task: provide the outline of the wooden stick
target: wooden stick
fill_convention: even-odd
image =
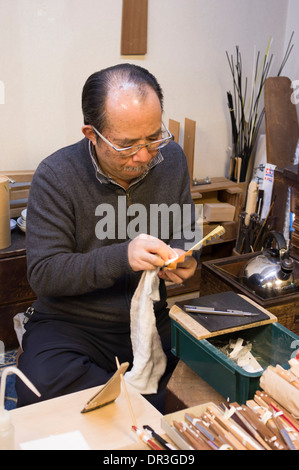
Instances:
[[[133,426],[137,427],[137,423],[133,410],[128,393],[123,375],[124,374],[120,374],[121,381],[125,394],[127,402],[131,416]],[[116,360],[117,367],[119,370],[120,365],[117,357],[115,358]]]
[[[151,449],[156,450],[164,450],[158,445],[151,439],[146,435],[146,433],[139,429],[134,425],[133,424],[132,429],[136,434],[142,442],[146,443]]]
[[[246,444],[241,438],[241,433],[236,431],[236,428],[229,423],[227,419],[226,421],[221,413],[213,407],[208,407],[208,410],[211,414],[211,418],[217,422],[224,430],[230,433],[230,437],[231,441],[233,437],[233,440],[235,446],[236,446],[238,450],[249,450],[247,441]]]
[[[263,440],[274,450],[284,450],[285,446],[281,440],[277,438],[277,435],[273,434],[269,428],[263,423],[259,419],[255,412],[246,406],[242,406],[240,412],[248,421],[250,421]]]
[[[234,421],[230,419],[227,419],[217,411],[216,417],[222,424],[225,428],[226,426],[234,436],[241,441],[243,445],[249,450],[264,450],[264,446],[249,433],[238,425],[239,424],[234,424]],[[236,411],[242,412],[243,407],[240,407],[238,403],[235,404],[231,404],[233,405]],[[245,417],[243,412],[244,419],[251,424],[247,426],[253,426],[252,420]],[[267,427],[265,431],[268,431]]]
[[[233,450],[244,450],[243,446],[241,449],[240,448],[240,443],[227,431],[223,428],[217,423],[215,422],[213,417],[208,415],[204,415],[203,418],[209,425],[209,429],[219,436],[223,443],[229,445]]]
[[[218,226],[197,243],[190,248],[187,252],[181,255],[176,259],[170,260],[166,262],[164,268],[162,269],[176,269],[178,263],[179,263],[183,262],[186,256],[190,256],[193,252],[194,250],[198,250],[201,246],[205,246],[209,241],[216,239],[220,237],[225,233],[225,229],[221,226]]]
[[[289,435],[289,434],[284,426],[281,422],[278,417],[274,417],[274,422],[275,422],[280,433],[281,437],[285,443],[287,447],[287,449],[292,450],[296,450],[296,449]]]
[[[183,424],[176,421],[173,421],[173,425],[182,436],[189,445],[195,450],[210,450],[206,444],[202,442],[201,442],[193,436],[192,436],[190,432],[187,432],[187,429]]]
[[[186,413],[185,418],[191,427],[195,432],[200,434],[200,436],[203,436],[204,441],[212,441],[219,449],[223,443],[217,435],[217,434],[212,431],[208,430],[206,425],[203,420],[190,413]]]
[[[287,438],[288,436],[291,441],[291,442],[295,448],[295,450],[299,450],[299,433],[292,428],[286,423],[284,422],[283,418],[279,416],[275,416],[275,425],[277,425],[277,428],[282,430],[283,427],[286,431],[282,433],[283,440],[285,437],[285,433],[287,433]],[[289,445],[289,441],[288,440],[287,445]]]
[[[298,432],[299,432],[299,426],[297,421],[293,418],[291,414],[287,412],[284,408],[272,399],[272,397],[269,397],[265,392],[257,391],[256,394],[259,397],[271,407],[269,408],[273,410],[276,412],[282,412],[281,418],[282,417],[289,424]]]
[[[201,445],[205,447],[207,451],[208,450],[215,449],[215,446],[205,439],[197,432],[192,431],[189,426],[186,427],[184,427],[186,434],[191,439],[196,439],[194,440],[200,444],[198,445]]]
[[[266,217],[263,222],[261,227],[260,228],[255,240],[253,247],[253,251],[256,251],[256,249],[260,240],[261,237],[264,229],[266,225],[267,224],[272,210],[274,206],[274,200],[271,204],[270,208],[266,216]]]
[[[259,433],[254,425],[250,419],[243,413],[241,413],[241,408],[240,410],[237,406],[234,413],[231,418],[234,419],[235,416],[238,420],[240,420],[242,426],[245,430],[248,433],[261,445],[266,449],[264,450],[271,450],[271,448],[264,439]]]
[[[279,365],[275,366],[277,367],[269,366],[270,371],[271,370],[285,380],[290,384],[294,386],[295,388],[299,390],[299,381],[298,381],[296,376],[292,374],[287,370],[286,370]]]
[[[260,420],[264,422],[263,419],[265,417],[266,413],[269,413],[269,408],[267,404],[261,400],[259,403],[255,400],[247,400],[246,405],[251,409],[255,412],[256,412],[259,417]],[[265,424],[278,438],[279,436],[279,432],[275,423],[272,416],[272,412],[271,411],[271,416],[270,414],[265,423]]]

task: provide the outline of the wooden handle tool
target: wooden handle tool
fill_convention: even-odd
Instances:
[[[187,252],[180,256],[176,258],[170,260],[166,262],[163,269],[176,269],[177,265],[178,264],[184,261],[186,256],[190,256],[193,252],[194,251],[199,249],[203,246],[204,246],[209,242],[216,239],[221,237],[225,232],[225,230],[222,226],[218,226],[202,239],[190,248]]]

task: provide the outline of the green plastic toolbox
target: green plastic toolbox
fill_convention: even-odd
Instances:
[[[264,369],[269,365],[280,365],[285,368],[289,367],[288,362],[291,358],[296,356],[296,352],[299,347],[299,337],[279,323],[272,323],[212,337],[208,339],[197,339],[175,320],[171,319],[172,343],[172,352],[223,396],[231,402],[237,402],[242,405],[249,399],[253,398],[255,393],[259,388],[259,382],[262,372],[248,373],[220,350],[221,344],[228,343],[229,339],[240,337],[252,343],[252,353]]]

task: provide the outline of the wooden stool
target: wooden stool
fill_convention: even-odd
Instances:
[[[184,362],[179,361],[166,388],[166,401],[165,412],[166,414],[181,410],[190,407],[210,402],[217,404],[226,401],[221,395],[206,382],[202,379],[190,368],[184,363]]]

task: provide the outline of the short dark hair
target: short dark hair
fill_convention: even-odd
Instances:
[[[140,93],[144,93],[145,87],[148,86],[154,90],[158,96],[163,112],[163,92],[157,80],[149,71],[142,67],[126,63],[113,66],[94,73],[87,79],[83,88],[82,97],[82,108],[85,125],[92,125],[101,133],[106,125],[106,101],[108,92],[118,85],[125,83],[132,83],[139,89]]]

